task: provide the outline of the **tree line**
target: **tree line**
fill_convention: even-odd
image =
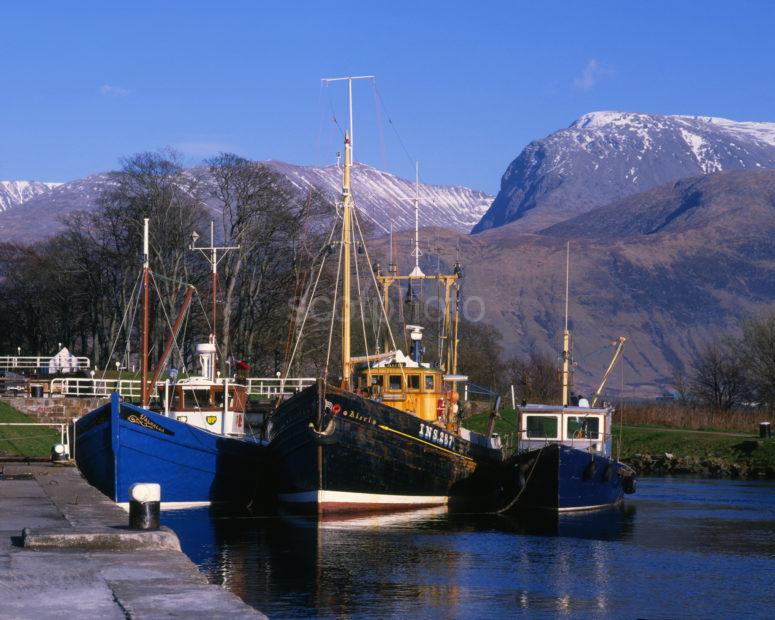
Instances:
[[[289,303],[308,279],[307,264],[321,242],[313,224],[333,208],[316,192],[301,193],[267,166],[223,153],[192,169],[185,168],[176,152],[139,153],[122,161],[121,168],[107,175],[107,187],[100,195],[95,209],[77,212],[63,221],[64,229],[54,237],[31,245],[0,243],[0,348],[3,352],[52,353],[61,342],[80,354],[89,354],[95,367],[137,365],[140,281],[143,218],[150,219],[150,267],[152,271],[150,321],[151,360],[158,359],[188,284],[198,291],[183,330],[181,342],[204,341],[212,330],[209,324],[210,264],[204,257],[190,249],[194,231],[209,246],[210,220],[215,220],[215,244],[240,247],[219,259],[218,342],[221,349],[230,353],[220,361],[224,366],[233,358],[250,360],[253,372],[273,372],[281,369],[284,351],[282,334],[288,329]],[[183,348],[173,365],[191,364],[193,345]]]
[[[678,397],[683,402],[717,410],[729,410],[745,406],[771,409],[775,408],[775,312],[761,318],[753,318],[744,323],[741,333],[737,335],[723,335],[704,344],[688,367],[677,374],[674,381]]]

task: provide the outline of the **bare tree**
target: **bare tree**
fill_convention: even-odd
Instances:
[[[692,397],[705,406],[720,410],[729,410],[741,404],[747,395],[747,386],[745,372],[738,352],[738,348],[735,342],[730,340],[723,341],[710,343],[702,348],[692,364],[689,380],[689,389]]]

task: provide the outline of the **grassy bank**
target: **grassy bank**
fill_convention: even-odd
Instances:
[[[41,457],[49,457],[52,446],[60,441],[60,435],[58,431],[47,427],[31,426],[0,426],[0,456]],[[4,403],[0,402],[0,423],[34,423],[32,419]]]
[[[775,413],[756,409],[739,409],[728,411],[714,410],[698,407],[691,407],[677,403],[643,404],[634,405],[625,403],[617,407],[616,416],[616,423],[623,419],[625,425],[640,426],[656,426],[681,429],[725,431],[743,433],[758,434],[758,426],[760,422],[768,421],[775,427]]]
[[[775,440],[758,441],[758,421],[761,416],[755,417],[756,423],[741,424],[742,417],[718,421],[712,413],[693,410],[681,411],[679,416],[663,418],[665,408],[652,408],[652,411],[642,411],[638,420],[666,419],[669,424],[632,424],[625,413],[625,425],[620,428],[618,419],[614,425],[614,455],[618,455],[621,438],[621,459],[634,464],[644,472],[702,473],[716,475],[752,476],[775,475]],[[516,431],[516,411],[506,409],[496,423],[495,430],[505,438]],[[463,426],[478,432],[486,431],[489,417],[486,413],[466,419]],[[677,428],[682,415],[692,415],[694,423],[701,428]],[[731,430],[705,430],[713,427],[712,422],[716,422],[715,426],[732,426]]]

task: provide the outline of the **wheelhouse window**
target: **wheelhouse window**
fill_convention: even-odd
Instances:
[[[389,375],[389,390],[394,391],[400,391],[402,386],[401,375]]]
[[[567,417],[566,434],[568,439],[598,439],[600,428],[600,419],[596,417],[579,416]]]
[[[544,439],[558,439],[558,420],[556,416],[527,415],[526,420],[526,434],[527,438]]]
[[[435,391],[435,379],[434,375],[429,374],[424,376],[424,385],[426,391]]]
[[[372,375],[371,380],[371,385],[376,385],[382,387],[384,384],[384,377],[381,375]]]
[[[407,385],[409,390],[420,390],[420,375],[416,374],[408,374],[407,377]]]
[[[194,390],[184,390],[185,400],[185,407],[196,407],[201,408],[210,406],[210,389],[196,389]]]

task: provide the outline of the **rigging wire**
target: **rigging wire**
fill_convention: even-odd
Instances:
[[[367,368],[371,369],[371,362],[369,359],[368,339],[366,333],[365,320],[365,316],[363,308],[363,301],[361,292],[358,255],[356,245],[355,228],[351,227],[351,240],[353,248],[356,249],[355,254],[355,265],[356,287],[360,312],[364,344],[364,348],[367,360]],[[355,205],[353,205],[353,213],[356,210]],[[370,265],[367,266],[370,270]]]
[[[163,303],[159,303],[159,305],[162,309],[164,317],[170,330],[171,335],[173,331],[172,322],[170,322],[166,307]],[[183,364],[183,356],[177,342],[177,338],[173,338],[173,345],[178,354],[181,364]],[[161,294],[155,277],[153,273],[149,271],[153,284],[159,299],[161,299]]]
[[[336,309],[339,287],[339,279],[341,272],[342,261],[344,250],[344,234],[340,245],[334,293],[329,331],[327,350],[326,361],[324,371],[324,384],[326,384],[328,379],[328,371],[330,360],[334,326],[336,315]]]
[[[288,378],[297,350],[303,335],[303,331],[307,320],[319,281],[321,277],[327,256],[327,249],[330,245],[338,223],[335,219],[327,241],[319,253],[322,254],[321,264],[314,282],[310,281],[310,285],[312,289],[310,293],[308,288],[309,297],[305,292],[305,297],[307,301],[305,311],[293,349],[291,353],[285,373],[284,379]]]
[[[368,264],[372,264],[370,259],[358,216],[357,215],[358,211],[353,211],[354,215],[353,219],[355,222]],[[390,340],[394,350],[397,349],[396,344],[386,311],[384,301],[380,301],[380,308],[385,319],[386,330],[387,330]],[[376,290],[380,290],[373,270],[369,269],[375,289]],[[405,374],[403,366],[399,366],[403,377]]]
[[[394,132],[403,151],[411,165],[413,166],[416,160],[411,156],[392,119],[385,105],[375,79],[374,84],[374,91],[379,101],[382,110],[384,110],[387,120]]]
[[[121,324],[120,325],[113,343],[103,371],[101,379],[104,379],[109,364],[112,359],[118,340],[120,334],[126,321],[127,316],[129,312],[130,304],[125,309]],[[134,298],[136,288],[143,274],[139,274],[134,284],[130,295],[130,299]],[[127,347],[128,345],[128,339],[127,337]],[[131,333],[131,327],[130,329],[130,335]],[[134,312],[133,317],[134,319]]]

